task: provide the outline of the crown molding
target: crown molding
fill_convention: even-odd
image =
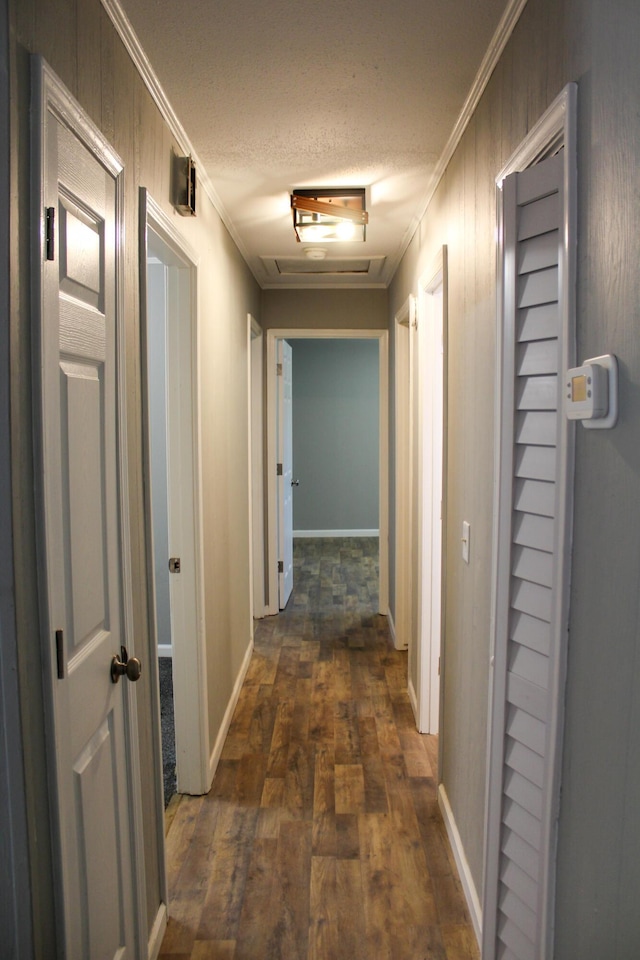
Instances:
[[[103,6],[114,26],[142,79],[147,89],[183,153],[191,155],[196,165],[199,184],[210,200],[250,269],[248,253],[212,183],[189,138],[171,104],[119,0],[101,0]]]
[[[528,0],[509,0],[450,136],[436,165],[418,213],[412,218],[396,255],[388,258],[383,273],[384,284],[388,286],[426,211],[453,155],[477,107],[482,95]],[[248,253],[191,142],[162,87],[119,0],[100,0],[133,61],[143,81],[180,148],[186,154],[191,154],[197,166],[199,181],[261,288],[267,289],[251,267]]]
[[[400,262],[425,214],[452,157],[474,113],[503,52],[528,0],[509,0],[480,66],[451,134],[436,165],[418,213],[412,220],[405,234],[396,257],[390,258],[386,274],[390,283]]]

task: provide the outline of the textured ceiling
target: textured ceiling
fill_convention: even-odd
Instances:
[[[303,256],[292,229],[289,195],[292,188],[341,185],[366,187],[369,218],[366,244],[328,244],[328,257],[386,258],[379,282],[388,282],[422,209],[436,164],[456,122],[505,7],[505,0],[272,0],[268,3],[238,0],[120,0],[159,81],[211,181],[233,233],[261,285],[309,285],[308,275],[275,277],[264,264],[270,260]],[[313,285],[372,283],[368,275],[339,279],[323,274]]]

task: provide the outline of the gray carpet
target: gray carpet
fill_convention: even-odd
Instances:
[[[166,808],[171,798],[176,793],[176,777],[175,773],[176,763],[174,713],[172,670],[172,659],[168,657],[159,657],[159,668],[161,723],[163,764],[164,803]]]

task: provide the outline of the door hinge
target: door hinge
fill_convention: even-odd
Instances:
[[[181,569],[181,563],[180,558],[175,557],[169,559],[169,569],[170,573],[180,573]]]
[[[277,463],[277,476],[283,476],[283,464],[281,463]]]
[[[278,573],[283,573],[284,571],[284,565],[283,561],[278,561]]]
[[[440,667],[441,661],[439,656],[438,661],[438,676],[440,676]]]
[[[279,361],[276,365],[276,375],[278,376],[282,376],[283,374],[283,364]]]
[[[45,241],[46,259],[52,262],[55,258],[55,208],[53,207],[46,208],[45,237]]]
[[[64,643],[63,630],[59,629],[55,631],[56,647],[56,657],[57,675],[58,679],[65,679]]]

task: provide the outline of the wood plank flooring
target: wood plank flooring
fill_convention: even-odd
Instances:
[[[479,954],[436,799],[437,740],[417,734],[406,690],[406,653],[394,651],[385,618],[377,615],[377,539],[295,540],[295,589],[285,612],[257,624],[253,656],[209,796],[180,800],[167,837],[170,917],[159,960],[477,960]]]

